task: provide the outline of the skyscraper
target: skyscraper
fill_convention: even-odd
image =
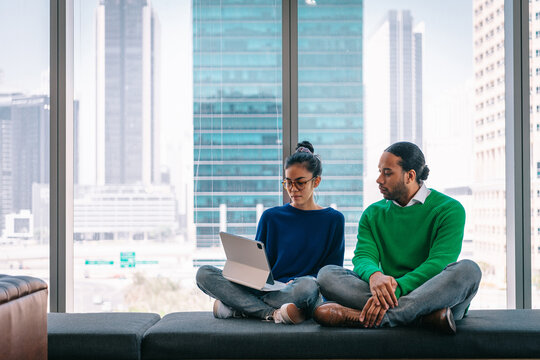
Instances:
[[[12,152],[12,141],[11,102],[11,97],[6,95],[5,99],[0,99],[0,200],[0,234],[5,227],[5,216],[12,211],[12,202],[13,198],[12,187],[12,160],[11,156]]]
[[[299,140],[309,140],[314,144],[316,152],[320,154],[323,164],[322,182],[315,192],[316,201],[322,206],[333,206],[343,213],[346,219],[345,228],[346,247],[352,249],[356,244],[359,220],[365,203],[363,190],[364,154],[364,138],[363,29],[364,25],[363,0],[319,0],[315,1],[298,1],[298,126]],[[353,254],[346,253],[347,258]]]
[[[369,84],[366,89],[366,135],[367,167],[369,189],[373,188],[370,183],[376,178],[376,173],[379,157],[383,150],[391,144],[398,141],[410,141],[422,148],[423,142],[422,73],[423,61],[422,56],[423,48],[423,23],[414,26],[414,20],[409,10],[389,10],[374,33],[369,36],[366,55],[366,83]],[[366,188],[367,203],[380,199],[380,195],[375,193],[376,189],[370,191]]]
[[[473,238],[476,260],[481,264],[485,281],[503,285],[506,281],[506,234],[505,169],[505,71],[504,28],[504,0],[483,1],[475,0],[473,4],[473,22],[475,91],[474,98],[474,162],[473,207]]]
[[[369,57],[374,60],[367,65],[366,76],[377,78],[379,80],[371,83],[379,83],[377,87],[369,88],[370,96],[381,96],[384,102],[380,104],[388,108],[384,121],[388,121],[389,137],[389,144],[401,140],[410,141],[422,147],[422,42],[423,35],[421,27],[415,29],[413,25],[413,18],[409,10],[390,10],[385,17],[377,30],[370,38],[368,47],[370,52]],[[385,112],[385,109],[378,108],[375,110]]]
[[[157,96],[158,52],[157,39],[159,24],[148,0],[101,0],[97,10],[97,137],[96,141],[97,155],[97,184],[147,184],[159,182],[159,120],[157,114]]]
[[[11,158],[12,212],[32,209],[32,183],[49,184],[50,159],[49,155],[50,144],[49,137],[50,131],[49,96],[21,96],[13,98],[11,106]]]
[[[33,210],[33,199],[40,194],[33,193],[45,185],[48,189],[50,169],[50,120],[49,97],[45,95],[25,96],[21,94],[10,94],[0,104],[0,182],[0,231],[5,228],[5,216],[12,213],[17,213],[23,210]],[[76,175],[78,171],[78,140],[74,138],[74,182],[77,183]],[[37,222],[42,227],[48,228],[48,208],[38,215],[46,220],[41,219]],[[78,126],[78,116],[79,101],[74,101],[74,129]],[[32,216],[37,215],[33,211]]]
[[[281,2],[224,0],[218,3],[210,0],[193,0],[194,88],[194,217],[198,247],[219,245],[218,232],[222,230],[254,237],[258,218],[265,208],[282,204],[283,190],[280,183],[283,175],[282,142],[282,66]],[[355,233],[362,206],[363,127],[362,77],[362,1],[351,0],[298,2],[298,96],[299,140],[311,140],[323,160],[323,182],[315,197],[321,206],[334,206],[343,211]]]
[[[270,2],[246,2],[240,5],[237,1],[227,0],[219,3],[207,0],[193,0],[193,11],[194,119],[194,219],[196,230],[197,246],[202,247],[219,244],[218,231],[223,230],[249,236],[254,236],[257,221],[262,209],[280,204],[282,200],[282,188],[280,182],[282,175],[282,164],[281,53],[281,6]]]

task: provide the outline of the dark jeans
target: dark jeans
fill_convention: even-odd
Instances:
[[[481,278],[481,271],[477,264],[470,260],[463,260],[448,265],[442,272],[432,278],[410,293],[399,298],[397,307],[389,309],[382,320],[381,326],[393,326],[414,324],[422,316],[443,308],[450,307],[456,321],[462,319],[470,303],[477,292]],[[371,295],[369,284],[364,281],[354,272],[335,265],[328,265],[321,269],[317,277],[322,295],[328,300],[334,301],[349,308],[362,309]]]
[[[283,289],[278,291],[260,291],[238,284],[232,282],[224,278],[221,270],[214,267],[205,265],[199,268],[196,277],[196,281],[199,288],[204,292],[213,298],[218,299],[226,305],[249,316],[267,320],[273,313],[275,309],[279,308],[286,303],[293,303],[305,312],[306,316],[310,317],[316,305],[320,303],[319,299],[320,297],[318,285],[316,279],[310,276],[306,276],[297,278]]]

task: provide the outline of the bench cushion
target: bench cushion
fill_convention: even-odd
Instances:
[[[68,359],[72,360],[93,359],[112,359],[117,360],[126,359],[140,360],[140,348],[143,335],[150,327],[159,321],[160,315],[148,313],[88,313],[84,314],[70,313],[48,313],[48,360]]]
[[[143,360],[190,359],[329,359],[382,358],[540,358],[540,310],[479,310],[470,312],[467,318],[457,322],[458,332],[454,337],[419,328],[348,329],[344,328],[323,328],[311,320],[296,326],[275,324],[254,319],[215,319],[210,312],[176,313],[169,314],[147,331],[142,344],[142,356]]]

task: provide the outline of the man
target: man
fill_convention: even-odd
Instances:
[[[428,189],[424,183],[429,173],[423,154],[416,145],[408,142],[398,142],[387,148],[380,158],[377,182],[384,199],[369,206],[363,213],[359,223],[358,240],[353,258],[354,272],[332,264],[320,270],[318,277],[321,293],[329,302],[321,305],[314,311],[314,319],[323,326],[342,326],[365,327],[409,325],[417,324],[434,328],[443,332],[452,334],[456,332],[455,319],[461,319],[465,314],[472,299],[477,292],[481,277],[481,271],[475,263],[469,260],[456,261],[460,252],[464,233],[465,211],[459,202],[433,189]]]

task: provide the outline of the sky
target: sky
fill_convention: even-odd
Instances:
[[[425,26],[424,45],[424,85],[427,93],[431,90],[436,91],[442,89],[452,89],[460,86],[468,80],[472,79],[473,71],[472,8],[473,10],[472,0],[369,0],[364,2],[365,16],[364,36],[370,36],[377,27],[384,15],[389,9],[404,10],[409,9],[416,23],[424,22]]]
[[[472,48],[472,0],[365,0],[364,5],[364,31],[365,41],[375,30],[388,9],[409,9],[416,23],[424,22],[424,95],[425,117],[432,118],[440,116],[433,106],[445,106],[441,98],[460,91],[473,77]],[[190,0],[153,0],[152,4],[161,24],[161,70],[162,76],[160,89],[162,132],[162,158],[165,165],[171,169],[177,167],[179,158],[192,156],[188,150],[190,145],[192,120],[192,78],[191,17]],[[44,0],[0,0],[0,49],[0,93],[15,91],[27,93],[39,93],[48,92],[46,80],[49,60],[49,2]],[[81,162],[93,163],[91,141],[95,134],[93,127],[95,111],[95,10],[98,0],[75,0],[74,23],[75,97],[80,100],[80,111],[81,131],[85,136],[80,138],[81,148],[88,150],[81,156]],[[83,182],[91,182],[94,175],[90,167],[82,166],[80,177]]]
[[[48,72],[49,65],[49,1],[39,0],[0,0],[0,93],[14,91],[29,93],[41,92],[42,84],[42,76]]]
[[[366,41],[372,35],[389,9],[410,10],[415,25],[422,22],[424,27],[423,46],[423,151],[426,157],[426,162],[431,169],[428,186],[444,190],[451,187],[470,186],[473,180],[472,156],[473,150],[473,124],[472,115],[474,110],[472,102],[473,94],[473,18],[473,5],[471,0],[367,0],[365,4],[365,19],[364,34]],[[368,170],[376,171],[376,164],[367,163]],[[368,176],[365,180],[368,186],[375,181]],[[367,93],[371,84],[365,84]],[[370,57],[369,51],[363,56]],[[373,120],[366,118],[366,122]]]
[[[461,83],[472,76],[472,0],[368,0],[364,2],[365,12],[365,24],[364,31],[367,36],[372,33],[388,9],[410,9],[416,22],[425,22],[425,62],[426,66],[424,76],[427,88],[434,88],[441,85],[445,87]],[[49,41],[48,1],[40,0],[0,0],[0,34],[5,34],[1,41],[0,64],[3,74],[0,85],[0,90],[35,91],[41,88],[42,74],[48,70],[49,53],[48,49]],[[180,54],[187,44],[182,43],[178,32],[191,29],[181,25],[190,21],[189,0],[154,0],[152,4],[162,23],[163,48],[164,54]],[[82,57],[91,58],[94,50],[93,43],[94,10],[98,0],[75,0],[75,47]],[[84,62],[85,73],[90,70],[87,66],[88,62]],[[175,71],[170,66],[167,71]]]

